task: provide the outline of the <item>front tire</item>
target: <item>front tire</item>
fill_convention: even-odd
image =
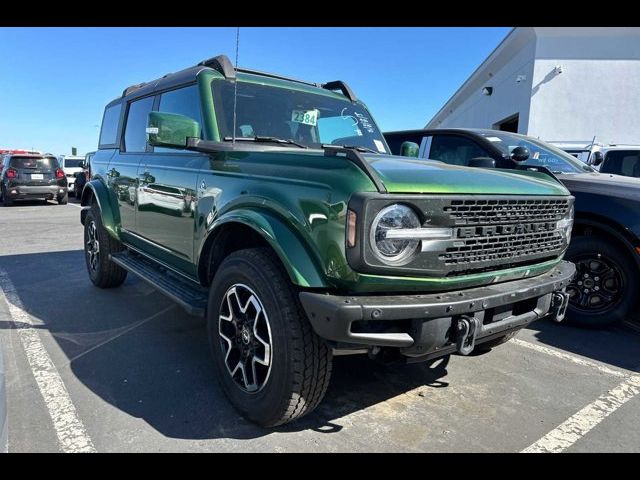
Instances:
[[[570,298],[566,317],[568,322],[584,327],[603,328],[620,322],[627,318],[636,304],[638,291],[640,287],[640,277],[636,264],[621,245],[598,236],[580,236],[572,239],[566,256],[568,260],[576,264],[576,276],[567,288]]]
[[[111,288],[119,286],[125,281],[128,272],[108,259],[110,254],[121,252],[125,249],[120,242],[109,235],[102,223],[101,214],[99,208],[94,202],[86,215],[84,229],[84,247],[86,264],[90,279],[95,286],[102,288]]]
[[[219,381],[226,395],[237,410],[247,419],[263,426],[270,427],[290,422],[312,411],[322,400],[329,382],[332,364],[332,350],[315,334],[298,300],[297,293],[275,254],[267,248],[253,248],[234,252],[222,262],[211,284],[207,313],[209,338]]]

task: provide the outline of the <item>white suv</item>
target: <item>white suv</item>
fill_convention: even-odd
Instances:
[[[58,157],[59,163],[63,170],[67,178],[68,186],[68,191],[70,195],[75,191],[74,186],[76,178],[76,174],[83,171],[83,168],[80,167],[80,162],[84,162],[85,158],[84,156],[62,155]]]

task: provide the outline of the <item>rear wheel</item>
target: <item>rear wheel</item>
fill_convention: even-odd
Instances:
[[[576,275],[567,289],[570,299],[567,314],[567,321],[581,326],[594,327],[604,327],[620,322],[628,317],[637,301],[637,293],[640,286],[639,272],[634,261],[629,256],[621,245],[598,236],[579,236],[572,240],[566,256],[568,260],[576,264]]]
[[[228,256],[221,264],[211,285],[207,312],[209,337],[220,384],[233,405],[246,418],[263,426],[274,426],[292,421],[312,411],[322,400],[329,382],[332,362],[331,351],[312,329],[299,303],[297,293],[274,253],[264,247],[238,251]]]
[[[66,193],[62,196],[58,196],[57,199],[57,203],[60,205],[66,205],[68,202],[68,193]]]
[[[123,251],[124,248],[120,242],[109,235],[102,223],[99,207],[94,203],[89,210],[85,219],[84,232],[84,245],[85,257],[88,273],[93,284],[101,288],[110,288],[120,286],[126,278],[127,271],[118,266],[109,259],[109,255],[115,253]]]

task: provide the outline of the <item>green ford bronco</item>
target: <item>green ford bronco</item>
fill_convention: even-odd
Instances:
[[[310,83],[231,66],[227,57],[220,56],[150,82],[129,87],[105,108],[97,152],[92,161],[91,178],[82,193],[85,257],[91,281],[101,289],[120,286],[129,271],[147,281],[195,315],[204,315],[219,381],[230,401],[245,417],[266,427],[286,423],[311,411],[320,403],[329,382],[333,355],[355,353],[410,362],[430,361],[454,353],[483,352],[509,339],[532,320],[547,316],[561,321],[568,301],[564,291],[574,273],[574,265],[562,260],[570,238],[573,219],[573,199],[563,185],[543,173],[473,169],[391,155],[387,143],[367,109],[344,82]]]

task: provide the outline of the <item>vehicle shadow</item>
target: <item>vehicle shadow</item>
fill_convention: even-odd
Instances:
[[[66,357],[66,363],[55,362],[65,382],[78,380],[100,398],[127,414],[144,420],[156,430],[167,437],[190,440],[221,438],[250,439],[279,432],[290,432],[310,429],[328,434],[343,429],[335,420],[420,387],[442,388],[449,385],[441,379],[447,375],[446,362],[440,362],[431,369],[424,364],[404,365],[382,365],[369,360],[366,356],[335,357],[332,379],[324,401],[316,411],[297,422],[274,429],[263,429],[243,419],[230,405],[216,381],[203,319],[187,315],[177,306],[140,280],[130,276],[121,288],[104,290],[95,288],[87,278],[82,250],[0,256],[0,268],[6,272],[36,328],[48,331]],[[105,412],[105,421],[114,413],[108,409],[80,404],[76,406],[81,416]],[[0,329],[17,327],[6,322],[0,324]],[[46,346],[51,341],[48,335],[41,335]]]
[[[587,329],[564,323],[559,324],[545,319],[529,324],[528,329],[535,332],[534,336],[541,342],[549,346],[621,368],[633,371],[640,371],[640,335],[632,329],[624,325],[601,329]]]

